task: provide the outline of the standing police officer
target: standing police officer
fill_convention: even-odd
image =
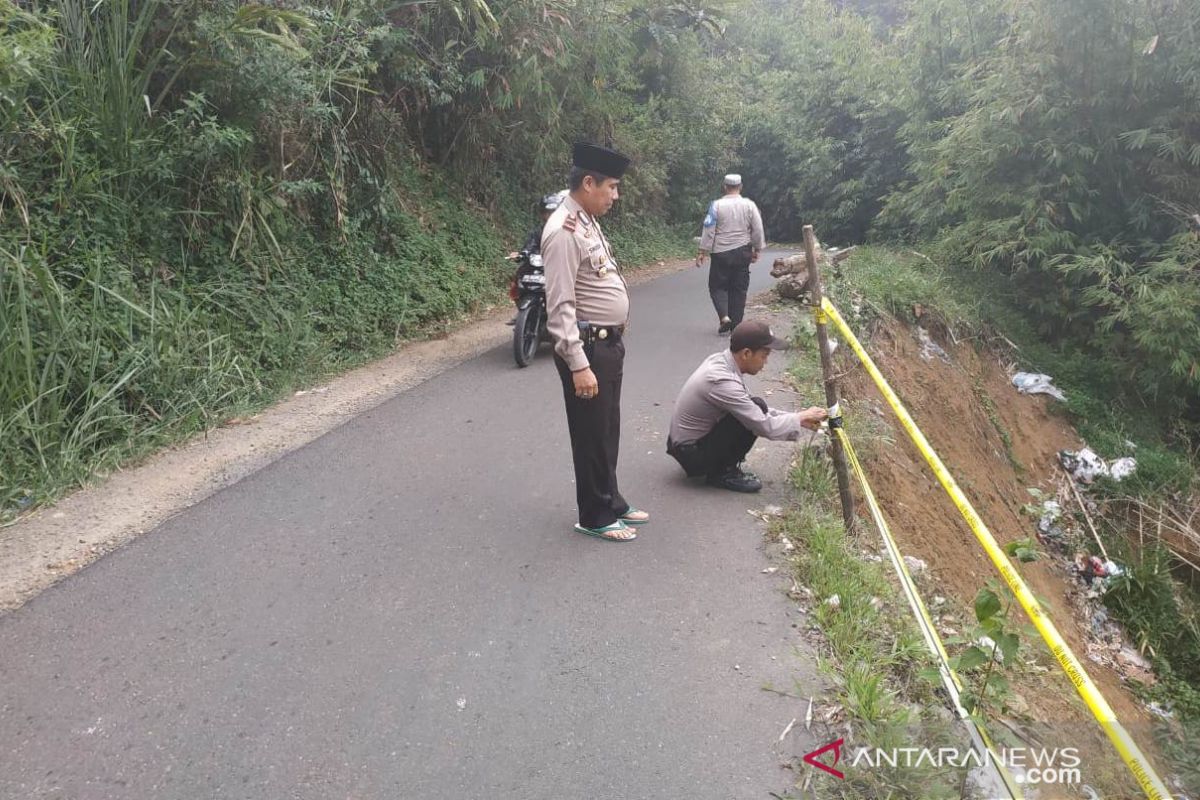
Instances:
[[[724,176],[724,196],[711,203],[704,221],[696,266],[701,267],[707,252],[712,254],[708,283],[710,296],[720,321],[718,333],[728,333],[742,321],[749,284],[749,267],[765,246],[765,241],[761,216],[758,207],[753,201],[741,196],[742,178],[737,173]]]
[[[596,218],[608,212],[619,195],[618,186],[630,160],[622,154],[593,144],[577,143],[573,149],[573,166],[569,178],[569,193],[544,226],[541,246],[545,270],[549,330],[555,342],[555,362],[562,382],[575,472],[579,520],[575,531],[610,541],[630,541],[637,537],[632,527],[650,521],[647,513],[632,507],[618,492],[616,473],[620,434],[620,398],[625,350],[623,340],[629,309],[627,286]]]

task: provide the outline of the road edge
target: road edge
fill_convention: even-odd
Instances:
[[[251,417],[232,420],[151,455],[140,462],[95,479],[91,484],[24,516],[0,531],[0,617],[16,610],[43,591],[187,509],[259,471],[363,413],[432,378],[511,339],[511,329],[504,324],[513,311],[506,305],[484,310],[442,337],[402,344],[385,357],[347,371],[276,402]],[[691,260],[669,260],[631,270],[627,280],[633,287],[690,267]]]

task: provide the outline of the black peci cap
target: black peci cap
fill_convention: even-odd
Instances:
[[[575,167],[616,179],[621,178],[630,164],[631,159],[620,153],[610,149],[586,142],[578,142],[574,144],[572,162]]]
[[[788,343],[776,337],[767,323],[759,320],[745,320],[737,325],[732,331],[730,341],[730,350],[736,353],[744,349],[756,350],[763,348],[770,348],[774,350],[782,350],[789,349]]]

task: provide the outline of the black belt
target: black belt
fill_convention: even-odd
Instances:
[[[621,338],[625,330],[625,325],[597,326],[587,322],[579,322],[578,325],[581,339],[584,344],[591,344],[598,340],[603,341],[616,341]]]

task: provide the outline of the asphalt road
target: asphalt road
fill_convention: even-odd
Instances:
[[[689,484],[662,450],[677,388],[702,357],[720,348],[701,270],[689,270],[634,289],[624,391],[621,484],[626,497],[655,516],[633,544],[614,544],[574,534],[574,492],[561,393],[547,349],[528,370],[516,370],[508,347],[491,351],[395,398],[192,508],[0,619],[0,798],[369,799],[765,798],[797,780],[779,762],[810,749],[800,724],[782,745],[778,737],[807,703],[762,690],[765,684],[800,693],[816,684],[778,575],[767,575],[761,530],[746,510],[771,501],[777,482],[753,498]],[[754,456],[776,469],[790,446],[771,443]],[[768,287],[769,252],[753,271],[752,291]]]

